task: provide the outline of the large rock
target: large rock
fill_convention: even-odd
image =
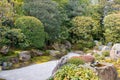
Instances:
[[[69,41],[65,41],[64,44],[66,49],[70,50],[72,47],[71,43]]]
[[[7,68],[7,64],[8,66],[7,62],[3,62],[2,65],[2,70],[6,70]]]
[[[31,51],[31,55],[32,57],[37,56],[42,56],[43,54],[44,53],[38,50],[32,49]]]
[[[52,72],[52,76],[54,76],[57,70],[67,62],[68,58],[67,56],[63,56],[58,62],[58,63],[55,68],[54,68]]]
[[[7,53],[9,50],[9,46],[3,46],[0,51],[0,53],[4,54],[8,54]]]
[[[76,54],[84,55],[84,52],[82,51],[73,51],[73,53],[78,53]]]
[[[29,61],[31,58],[31,52],[29,51],[23,51],[19,53],[19,58],[20,60],[26,62],[24,61]]]
[[[72,46],[70,42],[68,41],[64,41],[63,43],[59,43],[57,42],[52,45],[52,46],[54,49],[59,51],[64,50],[70,50]]]
[[[113,64],[107,63],[99,63],[101,64],[97,64],[95,67],[95,71],[96,71],[98,76],[100,80],[117,80],[118,74]]]
[[[54,57],[56,58],[60,58],[65,55],[65,54],[66,53],[55,50],[49,50],[49,54]]]
[[[82,60],[87,63],[90,63],[88,62],[92,63],[96,60],[95,59],[92,55],[82,55],[78,56],[74,56],[71,58],[78,58]]]
[[[104,46],[101,51],[102,52],[106,51],[110,51],[111,48],[108,46]]]
[[[68,54],[62,57],[61,56],[61,60],[60,58],[56,66],[53,70],[52,72],[52,76],[54,76],[57,70],[62,66],[67,63],[68,59],[69,59],[74,56],[80,56],[80,54],[72,53],[68,53]]]
[[[49,50],[49,53],[50,55],[55,57],[57,54],[60,54],[60,51],[53,50]]]
[[[118,44],[114,44],[110,52],[110,57],[115,60],[119,59],[120,57],[120,43],[116,43]]]
[[[10,62],[14,63],[12,64],[19,63],[19,58],[17,57],[12,57],[11,59],[10,57]]]

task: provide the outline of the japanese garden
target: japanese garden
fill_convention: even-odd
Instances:
[[[0,0],[0,80],[120,80],[120,0]]]

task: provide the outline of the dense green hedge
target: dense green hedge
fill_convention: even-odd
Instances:
[[[94,45],[90,43],[93,42],[93,38],[92,34],[94,26],[94,22],[92,18],[90,17],[80,16],[76,16],[78,17],[73,18],[71,22],[73,25],[72,29],[71,27],[71,32],[72,36],[71,34],[72,38],[73,36],[72,41],[74,43],[81,44],[83,48],[84,47],[89,47],[89,48],[93,46]],[[81,42],[82,40],[82,44]]]
[[[28,16],[24,16],[19,18],[15,21],[15,26],[16,28],[20,28],[25,35],[27,40],[31,46],[31,47],[40,48],[44,46],[45,36],[44,28],[41,22],[41,20],[40,22],[37,18]]]
[[[117,14],[111,14],[105,17],[104,20],[105,33],[104,33],[106,41],[107,42],[115,42],[113,43],[118,42],[120,42],[120,33],[119,35],[120,29],[120,13],[115,13]]]

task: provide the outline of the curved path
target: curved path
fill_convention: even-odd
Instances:
[[[51,76],[52,72],[52,71],[58,62],[58,60],[54,61],[51,61],[40,64],[37,64],[26,67],[20,68],[21,69],[8,70],[0,72],[0,78],[2,78],[8,80],[46,80]],[[70,56],[76,56],[80,54],[70,53],[66,56],[72,57]]]

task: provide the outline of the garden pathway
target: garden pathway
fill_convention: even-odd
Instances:
[[[27,67],[19,68],[21,69],[8,70],[0,72],[0,78],[2,78],[8,80],[47,80],[51,75],[52,71],[58,62],[58,60],[54,61],[51,61],[39,64],[32,65]],[[75,56],[79,54],[71,53],[70,53],[66,56]]]

